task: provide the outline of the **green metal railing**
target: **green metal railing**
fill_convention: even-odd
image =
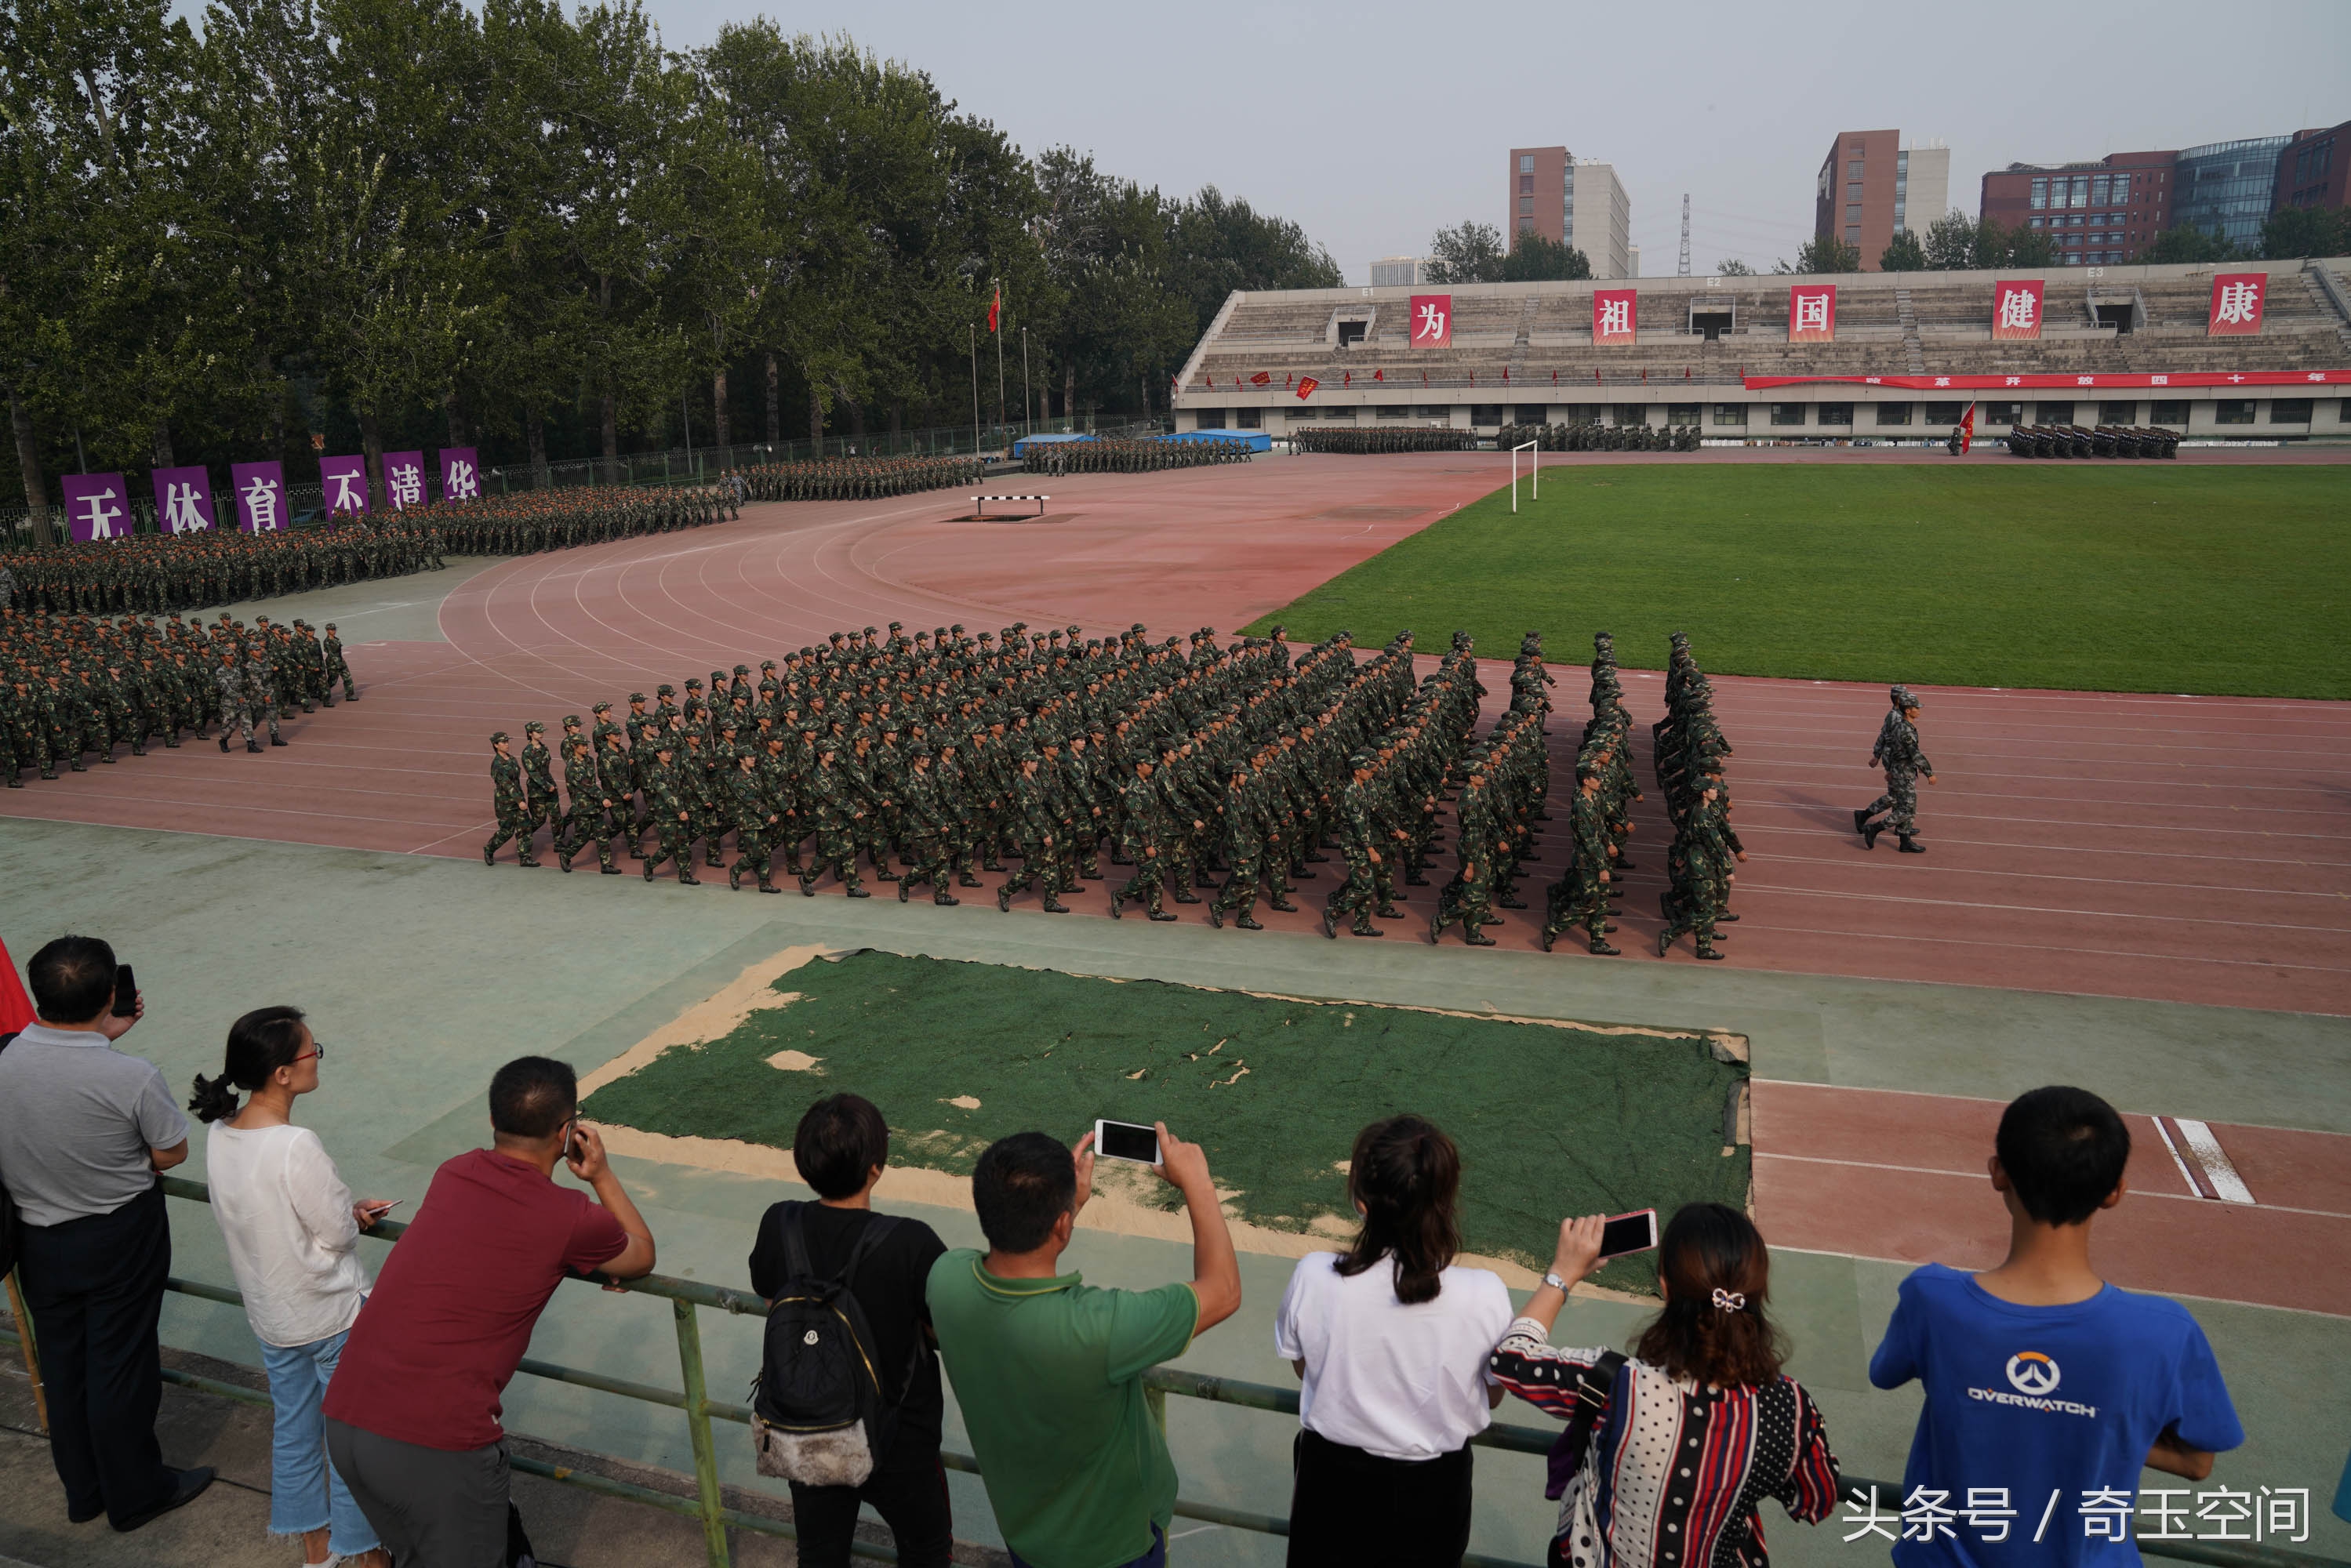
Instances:
[[[531,1375],[684,1412],[695,1461],[695,1495],[690,1497],[522,1456],[509,1456],[513,1470],[699,1521],[710,1568],[729,1568],[728,1528],[789,1537],[797,1533],[792,1524],[724,1505],[712,1420],[750,1425],[751,1408],[708,1397],[698,1317],[704,1309],[741,1316],[765,1317],[766,1302],[749,1291],[659,1275],[620,1282],[619,1289],[671,1301],[683,1388],[673,1390],[528,1357],[518,1370]],[[1297,1390],[1160,1367],[1144,1375],[1146,1397],[1164,1432],[1169,1395],[1296,1416],[1301,1400]],[[2142,1553],[2220,1568],[2351,1568],[2351,1562],[2249,1542],[2139,1538]],[[1173,1510],[1180,1517],[1276,1536],[1289,1535],[1287,1518],[1179,1497]],[[1528,1455],[1548,1454],[1557,1430],[1497,1423],[1471,1439],[1478,1446]],[[166,1366],[164,1381],[206,1394],[266,1407],[271,1397],[260,1390]],[[1855,1504],[1899,1509],[1903,1490],[1892,1483],[1847,1475],[1841,1478],[1842,1492]],[[235,1289],[172,1277],[168,1289],[197,1299],[242,1307],[242,1294]],[[204,1183],[165,1176],[161,1182],[167,1196],[209,1204]],[[1510,1560],[1470,1552],[1462,1559],[1465,1568],[1533,1568]],[[883,1563],[897,1560],[891,1547],[858,1541],[852,1552]],[[967,1453],[942,1451],[946,1469],[978,1474],[977,1461]],[[381,1220],[368,1234],[395,1241],[407,1226]],[[0,1341],[16,1349],[17,1337],[0,1331]]]

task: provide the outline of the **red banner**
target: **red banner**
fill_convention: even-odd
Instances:
[[[2002,279],[1996,283],[1995,318],[1991,336],[1996,340],[2038,340],[2042,334],[2045,279]]]
[[[1593,342],[1594,346],[1635,343],[1637,329],[1637,289],[1595,290],[1593,298]]]
[[[2261,329],[2267,278],[2266,273],[2217,274],[2212,286],[2207,335],[2257,335]]]
[[[1299,382],[1295,395],[1301,401],[1306,400],[1320,383],[1314,377],[1305,377]]]
[[[1792,342],[1829,342],[1834,340],[1835,285],[1791,285],[1787,341]]]
[[[1409,346],[1416,348],[1449,348],[1452,328],[1451,296],[1446,295],[1413,295],[1409,298],[1411,329]]]
[[[2351,370],[2285,371],[2103,373],[2091,374],[2042,373],[1972,375],[1843,375],[1742,376],[1742,386],[1749,391],[1804,384],[1841,384],[1878,386],[1914,391],[1984,391],[2017,388],[2028,390],[2209,388],[2351,385]]]
[[[1270,384],[1270,372],[1261,371],[1253,374],[1249,379],[1251,384],[1260,387]]]

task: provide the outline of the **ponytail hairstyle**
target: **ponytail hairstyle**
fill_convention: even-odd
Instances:
[[[1457,1212],[1461,1162],[1455,1143],[1432,1124],[1416,1115],[1404,1114],[1369,1124],[1357,1135],[1350,1165],[1349,1194],[1364,1211],[1360,1232],[1335,1267],[1342,1278],[1360,1274],[1392,1255],[1395,1294],[1403,1304],[1426,1303],[1440,1295],[1441,1271],[1450,1264],[1462,1245]]]
[[[1684,1205],[1667,1227],[1660,1248],[1660,1270],[1665,1290],[1665,1306],[1634,1347],[1636,1356],[1672,1376],[1719,1387],[1759,1385],[1777,1379],[1786,1353],[1782,1336],[1767,1317],[1770,1254],[1759,1232],[1743,1212],[1716,1202]]]
[[[255,1092],[267,1083],[279,1068],[291,1066],[301,1051],[304,1012],[291,1006],[271,1006],[249,1011],[235,1020],[229,1032],[223,1071],[211,1081],[196,1075],[189,1108],[206,1124],[235,1115],[240,1107],[236,1091]]]

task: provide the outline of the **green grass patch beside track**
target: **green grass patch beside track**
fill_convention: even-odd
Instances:
[[[1544,472],[1541,500],[1500,489],[1324,584],[1249,630],[1285,622],[1294,641],[1316,640],[1345,627],[1370,646],[1409,626],[1432,652],[1458,627],[1470,630],[1485,655],[1509,658],[1528,629],[1541,629],[1552,658],[1582,664],[1595,629],[1613,631],[1619,660],[1630,667],[1662,668],[1670,631],[1687,631],[1701,665],[1716,673],[1871,682],[2351,698],[2351,469],[2325,466],[2197,467],[2170,463],[2032,463],[2005,465],[1645,465],[1560,466]]]
[[[788,1150],[805,1107],[823,1095],[852,1090],[875,1101],[893,1127],[893,1162],[966,1175],[989,1141],[1037,1128],[1073,1144],[1099,1117],[1168,1124],[1177,1134],[1203,1142],[1220,1188],[1238,1189],[1237,1212],[1259,1227],[1304,1232],[1320,1215],[1352,1217],[1342,1167],[1363,1124],[1405,1110],[1426,1115],[1458,1140],[1464,1157],[1462,1218],[1468,1249],[1542,1266],[1562,1215],[1713,1200],[1746,1204],[1750,1151],[1724,1155],[1725,1103],[1748,1068],[1719,1060],[1700,1033],[1619,1033],[1339,1002],[1298,1002],[1155,982],[1127,982],[868,951],[790,970],[775,986],[800,998],[758,1012],[718,1042],[675,1048],[595,1092],[583,1109],[590,1117],[658,1134],[740,1140]],[[1602,1282],[1654,1291],[1654,1261],[1613,1264]],[[814,1071],[781,1071],[768,1059],[788,1050],[819,1058]]]

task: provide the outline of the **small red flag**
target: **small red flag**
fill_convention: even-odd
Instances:
[[[1646,385],[1648,382],[1648,371],[1645,368],[1642,371],[1642,384]]]
[[[1502,371],[1502,378],[1505,383],[1508,383],[1510,380],[1510,373],[1506,365]]]
[[[1961,440],[1961,455],[1965,454],[1971,449],[1977,403],[1971,400],[1960,422]]]
[[[1261,387],[1270,384],[1270,373],[1262,371],[1254,374],[1249,378],[1251,384]]]
[[[992,334],[998,330],[1001,303],[1001,291],[1000,283],[996,286],[987,314],[987,322],[988,329]]]
[[[1307,399],[1319,384],[1318,381],[1311,376],[1303,379],[1298,384],[1296,394],[1301,401]]]
[[[1343,387],[1351,386],[1352,382],[1352,373],[1351,370],[1343,372]]]
[[[1558,380],[1558,372],[1555,368],[1551,376],[1552,383],[1556,386]]]
[[[1374,374],[1373,379],[1376,382],[1384,382],[1384,368],[1375,370]]]
[[[37,1019],[36,1011],[20,981],[13,960],[4,944],[0,942],[0,1034],[12,1034],[32,1025]]]

